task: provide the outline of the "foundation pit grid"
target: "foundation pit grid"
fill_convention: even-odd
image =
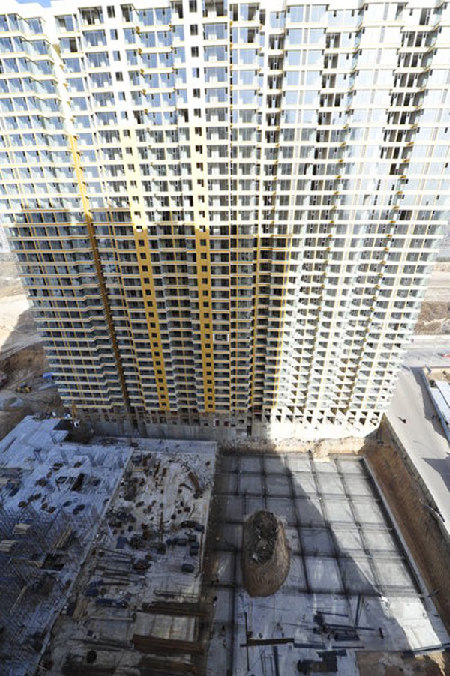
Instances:
[[[212,582],[215,589],[215,612],[207,673],[214,674],[218,663],[227,665],[226,674],[245,673],[249,665],[253,674],[294,673],[299,658],[320,661],[319,652],[344,648],[345,655],[338,657],[338,673],[358,674],[355,650],[404,650],[445,643],[449,639],[406,551],[363,458],[335,456],[325,461],[314,459],[311,454],[276,456],[222,455],[222,465],[216,495],[221,523],[216,537],[217,575]],[[291,567],[285,583],[274,596],[251,599],[243,588],[240,563],[242,530],[245,519],[259,508],[273,511],[284,523],[291,551]],[[250,635],[255,639],[293,641],[274,645],[247,646],[246,641]],[[319,625],[323,620],[326,626],[345,625],[344,637],[339,635],[340,629],[325,630]],[[318,621],[318,613],[324,613]]]

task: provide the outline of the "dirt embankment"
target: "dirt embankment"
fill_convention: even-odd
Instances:
[[[42,340],[38,334],[30,306],[20,279],[18,268],[11,254],[0,254],[0,359],[5,355]]]
[[[0,254],[0,370],[6,373],[8,381],[0,390],[0,438],[2,438],[27,415],[34,414],[50,415],[52,411],[62,414],[63,408],[55,386],[46,384],[42,378],[42,374],[49,369],[45,357],[41,338],[37,332],[31,309],[21,283],[17,266],[11,254]],[[31,392],[18,393],[15,388],[24,382],[31,387]]]
[[[383,422],[383,444],[377,447],[372,446],[366,450],[365,455],[389,505],[406,543],[418,567],[429,592],[448,631],[450,631],[450,588],[447,582],[450,557],[450,538],[445,533],[438,516],[432,507],[430,496],[426,494],[426,489],[422,486],[420,478],[414,474],[414,470],[409,465]]]
[[[0,254],[0,298],[18,295],[24,295],[24,288],[21,282],[17,265],[11,253]]]
[[[8,381],[0,390],[0,440],[27,415],[34,414],[50,415],[53,410],[59,415],[63,415],[64,409],[55,385],[44,382],[42,375],[48,368],[42,344],[33,344],[4,357],[0,356],[0,370],[7,375]],[[31,392],[17,393],[16,388],[20,385],[25,383],[31,388]]]
[[[430,302],[424,301],[422,305],[420,314],[415,329],[415,333],[421,335],[431,335],[450,334],[450,302]]]

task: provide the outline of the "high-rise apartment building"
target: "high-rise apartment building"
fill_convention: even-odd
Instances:
[[[412,332],[445,219],[443,210],[448,189],[450,14],[447,3],[428,0],[388,2],[265,0],[250,2],[216,0],[54,1],[50,8],[4,0],[0,9],[0,207],[64,401],[92,417],[142,426],[181,424],[215,429],[216,434],[247,433],[306,437],[366,433],[376,426],[390,399],[407,340]]]

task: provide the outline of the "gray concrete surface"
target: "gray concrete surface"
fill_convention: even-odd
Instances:
[[[326,460],[318,460],[305,453],[274,456],[223,456],[216,496],[219,519],[216,538],[215,616],[208,660],[207,674],[212,676],[218,673],[264,675],[296,673],[298,660],[310,659],[320,663],[322,651],[346,648],[338,660],[336,673],[346,676],[357,676],[355,650],[398,651],[438,645],[448,637],[430,599],[425,597],[423,584],[410,564],[408,556],[396,534],[396,529],[367,470],[363,460],[355,456],[341,456]],[[257,509],[269,509],[284,521],[291,554],[291,565],[287,578],[279,591],[267,598],[251,598],[242,586],[240,555],[243,520]],[[248,636],[269,642],[245,647]],[[269,641],[288,639],[274,647]]]
[[[450,335],[438,335],[436,336],[414,336],[412,341],[407,350],[404,360],[404,364],[409,367],[417,366],[421,367],[428,366],[448,366],[450,370],[450,358],[441,357],[444,354],[450,354]]]

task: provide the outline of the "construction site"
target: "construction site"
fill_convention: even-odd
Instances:
[[[42,420],[26,417],[0,444],[0,598],[0,674],[53,673],[57,674],[122,673],[171,673],[171,669],[194,673],[190,658],[201,651],[198,641],[199,624],[207,611],[201,601],[202,563],[209,504],[213,484],[216,444],[207,442],[189,443],[144,439],[94,439],[85,445],[71,441],[71,421],[53,418]]]
[[[45,648],[49,629],[66,602],[74,580],[87,553],[107,504],[113,495],[128,459],[129,447],[118,445],[112,455],[104,445],[79,446],[66,441],[68,433],[64,420],[26,418],[0,442],[0,628],[0,674],[32,674],[36,670],[40,655]]]
[[[416,490],[401,460],[387,428],[358,453],[335,453],[320,446],[276,452],[218,450],[215,443],[157,439],[92,437],[83,444],[71,419],[27,417],[0,442],[0,674],[130,675],[173,674],[252,674],[262,676],[297,673],[357,674],[400,673],[410,667],[416,673],[446,674],[448,667],[450,603],[441,581],[448,564],[448,538]],[[392,464],[390,503],[379,485],[387,453]],[[401,505],[417,498],[417,505],[401,513]],[[414,526],[396,522],[416,517]],[[434,567],[427,564],[426,556],[433,556]]]
[[[224,674],[254,674],[333,673],[349,675],[371,673],[364,664],[368,653],[416,654],[441,649],[448,644],[448,635],[381,494],[365,459],[343,454],[317,459],[310,453],[277,455],[223,455],[216,495],[221,516],[215,544],[214,582],[216,605],[207,672],[213,674],[217,664],[227,665]],[[248,518],[259,510],[266,510],[282,517],[290,551],[290,568],[284,583],[276,593],[266,596],[262,588],[251,596],[246,592],[241,565],[242,532]]]
[[[446,395],[448,384],[446,337],[429,349],[426,337],[411,350],[392,405],[376,434],[365,439],[269,442],[256,439],[240,444],[108,436],[83,425],[74,411],[64,412],[39,339],[19,303],[10,306],[19,313],[14,326],[5,328],[0,357],[0,369],[6,375],[0,393],[0,676],[25,676],[49,674],[144,676],[163,674],[278,676],[315,673],[351,675],[449,674],[450,589],[447,583],[450,546],[448,495],[449,486]]]

